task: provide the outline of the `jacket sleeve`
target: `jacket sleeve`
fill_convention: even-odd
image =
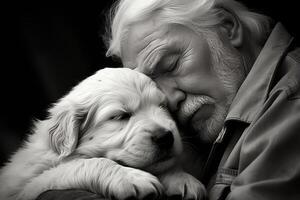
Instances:
[[[229,194],[226,198],[228,200],[247,200],[260,199],[265,200],[300,199],[300,100],[299,95],[287,99],[287,95],[280,95],[279,93],[274,102],[265,108],[258,120],[251,125],[243,138],[240,150],[239,159],[238,174],[232,183]]]

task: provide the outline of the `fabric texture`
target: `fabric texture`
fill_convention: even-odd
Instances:
[[[234,145],[229,145],[224,149],[225,153],[221,159],[221,162],[214,175],[210,179],[208,188],[210,200],[219,200],[224,199],[231,200],[244,199],[242,200],[265,199],[300,199],[300,193],[299,189],[300,181],[300,91],[300,49],[293,48],[293,39],[286,31],[282,25],[278,23],[273,30],[264,47],[257,59],[246,79],[239,90],[226,119],[225,126],[227,131],[224,133],[222,139],[216,144],[222,144],[229,136],[228,145],[237,134],[239,139],[235,141]]]

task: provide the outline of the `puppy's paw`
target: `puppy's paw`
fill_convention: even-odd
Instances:
[[[165,175],[161,177],[161,181],[165,189],[165,193],[171,200],[173,196],[175,198],[174,199],[195,200],[201,200],[205,199],[206,195],[206,190],[203,184],[191,175],[185,172],[181,171],[177,171]]]
[[[108,195],[111,199],[122,199],[120,200],[127,199],[156,199],[160,198],[163,192],[163,187],[157,178],[149,173],[137,169],[126,167],[121,167],[118,173],[118,177],[113,177],[111,184],[109,184],[109,188]]]

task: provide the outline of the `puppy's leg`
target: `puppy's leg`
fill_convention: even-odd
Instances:
[[[110,198],[125,199],[129,197],[134,197],[140,199],[152,194],[154,198],[158,197],[162,192],[163,188],[158,179],[149,173],[136,169],[122,166],[111,160],[104,158],[93,158],[91,159],[81,159],[75,160],[61,164],[56,167],[46,171],[42,174],[36,177],[24,187],[23,191],[19,194],[18,199],[23,200],[29,200],[34,199],[42,192],[52,189],[85,189]]]
[[[159,178],[165,189],[165,191],[166,195],[170,197],[173,196],[179,196],[181,200],[182,199],[186,200],[189,199],[198,200],[205,199],[206,193],[206,191],[204,185],[199,181],[191,175],[187,173],[182,170],[177,168],[177,169],[170,170],[170,171],[160,176]]]

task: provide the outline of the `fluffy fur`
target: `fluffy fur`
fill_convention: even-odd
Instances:
[[[36,122],[34,130],[22,147],[13,155],[9,163],[1,169],[0,178],[0,200],[32,200],[44,191],[52,189],[69,189],[73,188],[84,189],[97,193],[109,198],[124,199],[130,197],[143,198],[149,195],[157,197],[163,194],[172,195],[180,195],[187,199],[201,199],[206,193],[201,183],[192,176],[182,171],[177,164],[178,157],[182,151],[182,143],[176,125],[165,108],[166,100],[164,95],[148,77],[133,70],[122,68],[115,69],[106,68],[87,78],[74,88],[71,92],[56,103],[49,111],[49,116],[46,120]]]

